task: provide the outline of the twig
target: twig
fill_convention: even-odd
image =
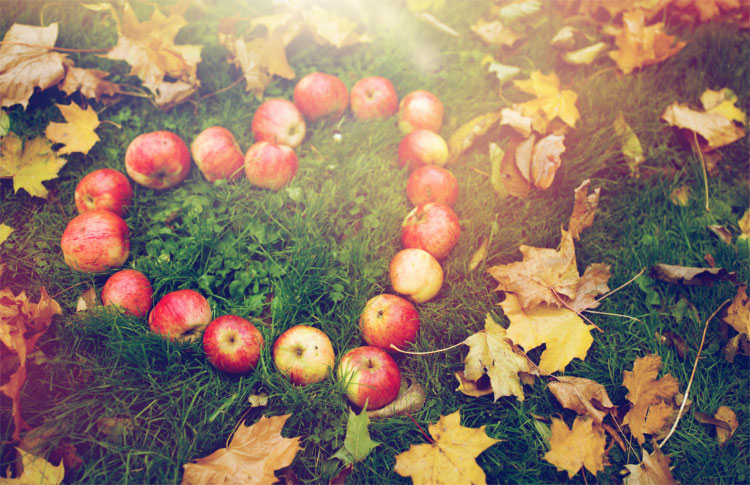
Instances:
[[[698,153],[701,163],[703,176],[704,180],[705,198],[705,207],[707,212],[710,212],[709,197],[709,193],[707,175],[707,171],[705,161],[697,139],[697,133],[693,131],[694,139],[694,143],[693,147]]]
[[[439,353],[447,351],[457,347],[464,344],[466,342],[462,341],[458,343],[449,347],[432,351],[422,352],[415,352],[402,350],[397,347],[393,344],[390,345],[390,348],[400,353],[412,355],[427,355]]]
[[[203,101],[203,100],[213,96],[229,90],[238,84],[243,80],[244,80],[244,77],[240,77],[235,81],[231,84],[221,89],[216,91],[200,97],[197,102]]]
[[[50,298],[54,299],[55,298],[61,294],[66,292],[77,286],[81,285],[82,284],[88,283],[88,281],[82,281],[80,282],[75,284],[62,290],[55,294],[50,297]]]
[[[712,319],[722,308],[726,304],[732,300],[728,299],[723,302],[705,322],[703,333],[692,371],[678,414],[672,427],[667,435],[658,446],[662,449],[666,442],[671,436],[675,430],[679,421],[680,421],[682,415],[687,401],[692,383],[693,383],[698,363],[703,347],[709,323]]]
[[[632,278],[628,281],[619,287],[602,296],[597,299],[596,300],[596,301],[600,301],[609,296],[613,294],[626,286],[630,284],[642,274],[643,274],[646,269],[646,267],[644,267]]]

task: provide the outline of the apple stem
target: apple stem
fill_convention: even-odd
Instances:
[[[439,353],[447,351],[457,347],[464,344],[464,340],[458,343],[449,347],[432,351],[422,352],[415,352],[402,350],[397,347],[393,344],[390,345],[390,348],[400,353],[412,355],[427,355]]]

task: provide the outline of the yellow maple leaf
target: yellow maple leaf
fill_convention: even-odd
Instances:
[[[633,405],[623,419],[623,424],[628,425],[632,434],[642,445],[645,441],[644,434],[653,434],[663,431],[674,411],[672,403],[673,396],[679,391],[679,383],[670,373],[657,380],[657,376],[662,366],[661,359],[658,354],[651,354],[635,360],[632,371],[624,371],[623,384],[630,392],[625,396]]]
[[[17,451],[21,457],[23,468],[23,473],[18,478],[0,477],[0,482],[4,485],[57,485],[61,484],[65,473],[65,469],[62,462],[56,467],[43,458],[35,455],[16,446]]]
[[[258,422],[250,426],[240,424],[227,447],[222,448],[207,456],[182,466],[184,470],[182,485],[194,485],[230,483],[259,484],[270,484],[277,481],[273,471],[290,465],[300,448],[299,443],[301,438],[283,438],[281,431],[290,414],[268,418],[263,415]]]
[[[700,99],[704,109],[708,113],[716,113],[720,114],[726,118],[737,122],[741,124],[746,124],[746,115],[740,108],[736,106],[738,99],[735,93],[730,88],[724,88],[719,91],[707,89],[701,94]]]
[[[0,244],[2,244],[10,235],[14,230],[14,229],[9,226],[5,224],[0,224]]]
[[[551,435],[549,439],[550,449],[545,455],[544,459],[557,467],[558,471],[566,470],[570,479],[584,467],[594,475],[604,470],[604,465],[608,464],[605,451],[606,437],[602,428],[595,424],[593,420],[587,417],[577,416],[570,429],[563,420],[552,418]]]
[[[319,44],[329,44],[339,49],[348,46],[361,43],[371,42],[372,38],[365,33],[358,33],[358,23],[336,14],[317,5],[312,5],[309,9],[303,12],[303,20],[314,39]]]
[[[585,359],[586,354],[593,341],[591,333],[594,325],[586,325],[579,315],[573,311],[566,308],[557,308],[543,303],[526,310],[522,308],[518,297],[512,293],[506,293],[506,299],[499,304],[510,322],[506,335],[512,342],[520,346],[527,352],[545,343],[547,348],[541,354],[539,369],[548,374],[563,370],[574,358]]]
[[[442,416],[438,422],[429,426],[429,432],[434,442],[430,444],[411,445],[409,450],[396,456],[395,472],[402,476],[410,476],[415,485],[423,485],[439,483],[452,484],[486,484],[486,476],[475,460],[478,455],[499,441],[486,435],[485,426],[478,428],[468,428],[460,425],[460,410],[446,416]]]
[[[22,188],[26,190],[30,195],[43,198],[47,198],[48,192],[41,182],[56,178],[60,169],[64,166],[67,160],[59,157],[52,149],[49,141],[42,137],[26,141],[25,146],[23,141],[11,132],[1,139],[0,152],[0,178],[13,178],[15,192]]]
[[[726,311],[726,315],[722,319],[739,332],[750,336],[750,299],[746,292],[746,285],[741,285],[738,289],[736,294],[732,302]]]
[[[517,80],[513,81],[517,88],[536,97],[535,99],[519,104],[522,114],[533,119],[533,126],[535,130],[542,134],[546,133],[549,122],[558,117],[567,125],[574,128],[576,121],[581,118],[576,105],[578,95],[570,90],[560,90],[560,82],[558,76],[553,72],[548,75],[544,75],[539,71],[533,71],[528,80]]]
[[[530,367],[526,358],[515,353],[506,338],[506,330],[495,322],[488,314],[485,321],[485,329],[470,336],[464,342],[470,349],[464,360],[465,369],[459,380],[461,384],[457,390],[463,391],[465,380],[475,382],[486,374],[489,378],[495,402],[499,397],[514,395],[520,400],[525,400],[518,372],[530,372]],[[477,388],[468,383],[471,389]]]
[[[45,136],[54,143],[60,143],[64,145],[58,152],[58,154],[66,154],[76,152],[87,154],[90,149],[100,140],[94,130],[99,126],[100,122],[97,114],[90,105],[85,110],[75,103],[67,105],[57,105],[67,123],[61,123],[51,122],[45,131]]]
[[[613,30],[616,45],[619,50],[611,51],[607,54],[613,59],[622,73],[627,75],[635,69],[643,67],[663,61],[680,51],[687,44],[683,41],[675,42],[675,36],[668,35],[663,31],[664,23],[662,22],[646,26],[646,17],[644,11],[640,9],[634,9],[625,12],[622,17],[623,27]]]
[[[50,50],[55,45],[58,32],[58,23],[52,23],[46,27],[42,27],[18,24],[13,24],[6,33],[0,46],[0,106],[9,107],[21,103],[25,109],[36,86],[43,90],[58,83],[65,76],[64,55]]]

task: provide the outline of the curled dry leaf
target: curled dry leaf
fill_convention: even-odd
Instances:
[[[741,334],[750,335],[750,296],[749,298],[746,291],[747,285],[740,285],[734,298],[727,310],[723,320],[730,325]]]
[[[607,44],[603,42],[599,42],[589,46],[563,54],[563,60],[569,64],[578,65],[587,65],[592,63],[601,52],[607,48]]]
[[[23,189],[33,196],[47,199],[48,191],[42,182],[57,178],[59,170],[67,163],[67,159],[59,157],[52,149],[51,143],[46,139],[42,137],[32,139],[25,142],[19,138],[12,132],[2,138],[0,148],[0,178],[13,178],[14,192]]]
[[[517,109],[503,108],[501,111],[501,119],[500,124],[501,126],[506,125],[513,128],[522,136],[526,138],[530,137],[532,133],[532,126],[533,118],[522,115]]]
[[[606,389],[602,385],[592,380],[573,376],[556,376],[549,384],[549,389],[555,396],[562,406],[566,408],[574,411],[580,415],[589,415],[597,424],[601,424],[604,418],[610,411],[616,409],[609,398]]]
[[[90,287],[84,291],[79,298],[77,303],[76,312],[83,312],[95,307],[101,306],[101,302],[100,302],[94,287]]]
[[[690,190],[689,186],[685,185],[681,185],[673,190],[670,195],[670,200],[676,205],[684,207],[688,205],[689,200]]]
[[[586,179],[574,190],[575,196],[574,207],[569,220],[569,231],[574,239],[578,240],[582,231],[593,224],[594,218],[598,205],[601,188],[597,187],[590,195],[588,191],[590,184],[590,179]]]
[[[58,87],[69,96],[79,91],[84,97],[101,101],[103,97],[112,97],[121,93],[122,91],[119,85],[103,79],[109,75],[108,72],[96,69],[91,69],[79,68],[72,66],[67,66],[65,78]]]
[[[732,245],[732,234],[725,226],[719,225],[710,225],[706,227],[723,242],[728,245]]]
[[[720,406],[715,413],[714,418],[727,424],[729,429],[725,429],[721,426],[717,426],[716,431],[719,444],[723,444],[731,438],[739,425],[736,414],[732,409],[727,406]]]
[[[723,350],[724,357],[729,363],[733,363],[735,358],[738,353],[741,355],[750,356],[750,341],[748,341],[748,336],[744,332],[736,335],[728,341]]]
[[[605,447],[606,443],[606,437],[603,429],[588,417],[577,416],[571,428],[567,426],[563,420],[552,418],[551,433],[549,440],[550,449],[544,456],[545,460],[556,466],[558,470],[566,470],[570,479],[574,476],[584,467],[594,475],[604,470],[604,466],[608,464]]]
[[[453,163],[462,155],[469,150],[477,139],[484,135],[499,121],[501,116],[499,112],[490,112],[476,117],[461,125],[449,138],[447,143],[449,148],[450,154],[449,163]]]
[[[385,418],[416,413],[423,407],[426,400],[426,393],[423,387],[416,381],[403,382],[400,392],[394,401],[386,406],[377,410],[367,411],[368,418]]]
[[[493,175],[496,173],[496,185],[502,186],[501,190],[494,186],[496,193],[503,197],[510,195],[518,198],[522,198],[526,196],[532,187],[528,181],[519,170],[515,160],[515,156],[517,148],[520,143],[520,139],[513,137],[511,139],[511,145],[506,152],[491,152],[491,159],[493,166],[498,166],[497,172],[493,169]]]
[[[712,286],[714,282],[723,280],[736,281],[736,273],[728,271],[722,268],[701,268],[664,264],[658,264],[651,267],[650,273],[653,278],[672,283],[679,284],[705,286]]]
[[[630,473],[624,479],[625,485],[677,485],[678,483],[672,476],[669,458],[661,452],[661,450],[655,441],[653,443],[654,452],[649,454],[645,449],[642,450],[643,456],[641,463],[634,465],[625,465],[625,470],[621,473]]]

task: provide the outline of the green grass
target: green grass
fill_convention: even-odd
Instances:
[[[329,335],[338,356],[363,343],[356,322],[368,298],[389,290],[387,263],[400,248],[400,222],[410,208],[404,190],[408,173],[394,165],[400,135],[394,121],[359,123],[349,114],[336,125],[313,123],[298,153],[301,169],[291,184],[278,192],[255,189],[243,178],[233,183],[207,183],[195,167],[180,187],[162,192],[135,186],[135,206],[126,219],[131,231],[131,256],[126,265],[144,272],[153,282],[157,298],[177,288],[194,288],[208,297],[214,316],[232,313],[255,320],[267,343],[257,370],[243,377],[229,377],[209,366],[199,344],[174,345],[150,333],[144,320],[101,314],[74,316],[77,298],[88,285],[100,289],[109,275],[75,273],[64,264],[58,242],[66,223],[74,216],[73,191],[79,179],[94,168],[122,169],[125,148],[138,133],[170,129],[189,143],[202,129],[218,124],[231,129],[244,149],[251,145],[250,121],[260,101],[239,86],[194,105],[188,102],[162,113],[144,99],[128,98],[107,108],[93,103],[102,118],[120,125],[102,124],[97,131],[102,140],[85,156],[75,153],[50,187],[50,202],[13,192],[10,180],[0,180],[0,221],[17,229],[0,248],[0,288],[24,289],[36,299],[43,285],[65,309],[39,344],[49,361],[32,367],[22,394],[23,416],[30,424],[55,430],[49,446],[64,438],[76,446],[85,464],[65,477],[68,483],[173,483],[181,480],[182,464],[222,448],[240,418],[254,423],[261,415],[291,414],[283,435],[302,437],[302,448],[291,467],[303,482],[327,482],[342,466],[330,457],[343,444],[348,408],[340,386],[332,379],[307,387],[293,387],[274,369],[269,346],[281,332],[295,324],[315,325]],[[750,112],[749,39],[746,31],[726,22],[692,26],[669,19],[667,29],[689,43],[677,56],[624,77],[605,56],[589,66],[565,67],[548,46],[552,35],[568,22],[552,7],[535,16],[522,41],[503,52],[484,46],[467,30],[491,2],[451,2],[437,15],[463,35],[452,38],[421,22],[394,1],[338,6],[376,39],[372,43],[338,50],[301,40],[288,47],[289,60],[299,77],[316,69],[340,76],[349,87],[366,74],[391,78],[400,96],[419,88],[431,90],[446,104],[445,138],[471,117],[530,98],[507,83],[502,92],[480,64],[484,53],[522,69],[519,80],[535,70],[558,72],[562,85],[579,93],[580,122],[566,136],[563,163],[548,191],[533,191],[525,200],[501,199],[490,188],[487,141],[506,142],[507,132],[494,131],[452,167],[462,191],[455,209],[463,227],[459,243],[443,266],[446,277],[439,297],[418,306],[423,328],[412,350],[428,351],[454,345],[482,328],[486,313],[507,327],[488,267],[520,260],[519,244],[555,248],[573,205],[573,190],[586,177],[603,190],[595,222],[575,245],[579,269],[595,261],[612,264],[611,289],[628,281],[643,268],[658,263],[705,266],[704,255],[711,254],[719,266],[736,272],[740,283],[750,279],[747,251],[720,242],[705,226],[722,223],[737,234],[737,222],[750,203],[746,138],[720,150],[723,160],[709,180],[711,211],[705,212],[700,161],[659,116],[673,100],[696,104],[703,89],[729,87],[738,95],[740,108]],[[626,404],[622,377],[636,358],[656,351],[685,391],[706,318],[737,289],[727,282],[708,287],[683,287],[653,281],[654,302],[634,283],[606,299],[598,310],[639,319],[589,314],[599,328],[585,361],[574,360],[564,372],[603,383],[615,405]],[[469,397],[455,391],[466,349],[461,347],[436,355],[396,357],[403,374],[426,388],[426,406],[412,417],[423,428],[460,408],[464,426],[486,426],[487,434],[501,440],[477,459],[491,483],[563,482],[567,476],[542,459],[546,445],[534,425],[534,416],[561,417],[570,425],[575,415],[558,404],[542,379],[524,387],[526,400]],[[663,451],[671,455],[675,478],[684,483],[734,483],[748,480],[747,358],[726,363],[719,320],[712,321],[690,396],[693,403]],[[238,13],[232,3],[217,1],[212,15],[191,8],[180,41],[205,44],[198,72],[202,96],[228,86],[241,74],[226,63],[226,52],[214,38],[219,17]],[[408,416],[373,421],[369,431],[380,446],[349,475],[348,483],[409,482],[392,471],[396,455],[426,440]],[[59,47],[86,49],[110,46],[116,41],[114,25],[103,15],[68,5],[48,4],[43,21],[60,23]],[[55,104],[69,102],[56,89],[34,94],[27,109],[9,108],[12,131],[25,138],[42,135],[49,121],[60,121]],[[630,178],[611,125],[620,110],[642,142],[648,167],[673,170],[671,175]],[[720,447],[710,426],[696,422],[692,410],[712,415],[720,404],[736,410],[740,425],[731,441]],[[634,439],[628,454],[613,445],[606,470],[595,476],[580,472],[572,482],[618,482],[625,463],[636,464],[641,453]],[[101,59],[91,54],[72,54],[77,66],[107,69],[115,81],[138,85],[125,63]],[[0,33],[15,22],[39,24],[38,4],[3,2]],[[3,396],[0,469],[5,470],[12,458],[10,401]],[[653,336],[669,329],[682,336],[689,347],[685,361]],[[485,262],[468,272],[470,256],[496,225]],[[290,98],[295,81],[273,80],[265,95]],[[691,187],[688,206],[672,205],[669,193],[683,183]],[[96,424],[103,418],[129,418],[120,432],[103,433]],[[696,306],[700,318],[674,316],[680,297]],[[262,391],[270,396],[268,408],[250,408],[247,397]],[[265,5],[251,5],[248,16],[268,11]]]

